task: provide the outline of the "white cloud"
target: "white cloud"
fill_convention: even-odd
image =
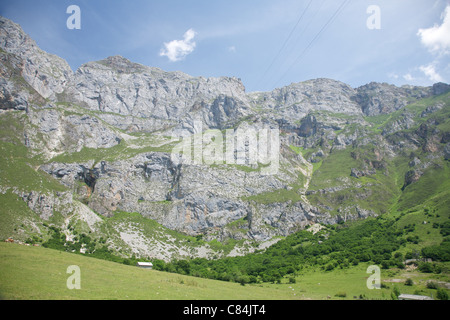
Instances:
[[[236,51],[236,47],[234,46],[230,46],[228,49],[229,52],[235,53]]]
[[[446,54],[450,52],[450,5],[447,6],[442,16],[443,20],[442,24],[440,26],[435,24],[433,27],[425,29],[419,29],[417,35],[421,38],[421,42],[433,53],[437,52],[438,53]]]
[[[431,63],[430,65],[424,66],[420,66],[420,68],[419,68],[428,78],[430,80],[434,82],[442,82],[444,81],[442,77],[436,72],[435,68]]]
[[[197,44],[193,40],[197,33],[192,29],[186,31],[183,37],[183,40],[174,40],[164,44],[164,48],[160,52],[160,56],[167,56],[171,62],[175,62],[183,59],[189,54],[193,52]]]
[[[415,78],[409,73],[404,75],[403,76],[403,77],[406,81],[411,82],[415,80]]]
[[[397,81],[399,79],[399,75],[397,73],[393,72],[389,72],[388,74],[387,72],[387,77],[393,81]]]

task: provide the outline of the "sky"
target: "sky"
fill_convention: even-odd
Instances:
[[[425,86],[438,82],[450,83],[450,0],[163,0],[0,0],[0,15],[18,23],[37,43],[42,49],[65,59],[74,71],[84,63],[101,60],[109,56],[120,55],[134,62],[168,71],[181,71],[193,76],[214,77],[226,76],[241,78],[247,92],[268,91],[294,83],[317,78],[329,78],[341,81],[355,88],[373,81],[390,83],[399,86],[407,84]],[[74,11],[73,5],[80,9]]]

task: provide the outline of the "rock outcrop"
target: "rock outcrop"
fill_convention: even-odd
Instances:
[[[51,193],[5,184],[2,189],[14,188],[23,201],[43,219],[49,219],[55,210],[70,215],[72,209],[93,221],[102,221],[97,215],[111,218],[118,212],[136,212],[170,229],[194,236],[203,235],[206,240],[231,238],[262,242],[277,236],[285,236],[314,223],[330,224],[381,214],[386,208],[384,202],[376,208],[363,202],[379,203],[379,197],[388,197],[379,182],[389,179],[391,159],[417,150],[440,159],[449,159],[449,137],[438,115],[449,107],[447,94],[450,86],[441,82],[431,87],[397,86],[381,83],[372,83],[356,88],[332,79],[316,79],[293,84],[267,92],[247,93],[240,79],[229,77],[211,78],[195,77],[179,72],[168,72],[132,62],[123,57],[115,56],[84,64],[74,72],[63,59],[42,51],[36,44],[17,24],[0,16],[0,116],[8,114],[19,122],[17,139],[33,159],[33,168],[62,184],[66,190]],[[181,149],[184,158],[202,146],[201,161],[206,152],[219,156],[226,151],[231,141],[235,149],[215,162],[177,161],[173,153],[181,138],[190,138],[189,150]],[[277,170],[270,174],[263,170],[270,165],[262,156],[257,161],[237,162],[243,151],[248,160],[254,147],[260,148],[270,146],[276,153]],[[410,169],[404,175],[403,189],[418,181],[432,160],[423,157],[408,160]],[[249,134],[240,146],[234,145],[234,137],[227,140],[227,131],[235,133],[239,129]],[[431,105],[408,109],[407,105],[431,96],[442,97]],[[266,128],[277,130],[277,143],[261,143]],[[135,237],[124,231],[122,240],[137,244]],[[382,124],[371,116],[390,114]],[[208,131],[214,137],[204,138]]]

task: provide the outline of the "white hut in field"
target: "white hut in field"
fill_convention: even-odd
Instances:
[[[148,269],[152,269],[153,265],[151,262],[137,262],[137,266],[143,268]]]

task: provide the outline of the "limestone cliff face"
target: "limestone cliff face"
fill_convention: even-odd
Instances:
[[[117,116],[128,117],[132,119],[140,119],[135,122],[127,123],[126,130],[153,131],[164,129],[182,122],[188,127],[192,127],[192,123],[189,119],[196,117],[210,127],[220,127],[228,122],[232,122],[248,114],[248,99],[245,93],[245,88],[237,78],[195,78],[180,72],[165,72],[159,69],[136,64],[120,56],[113,56],[101,61],[87,63],[79,68],[69,82],[66,89],[59,98],[70,101],[90,110],[108,113],[103,119],[109,123],[115,125],[117,121]],[[110,114],[118,115],[112,118]]]
[[[434,92],[431,87],[420,87],[408,86],[398,87],[384,83],[377,83],[373,82],[358,88],[354,99],[361,107],[363,113],[369,116],[390,113],[399,109],[405,106],[413,100],[418,100],[432,95]]]
[[[67,83],[73,72],[67,62],[59,57],[45,52],[38,47],[33,39],[23,32],[20,26],[7,19],[0,17],[0,48],[5,52],[13,54],[17,57],[22,60],[19,71],[24,80],[29,84],[44,98],[54,99],[57,94],[63,91]]]
[[[253,93],[254,103],[259,104],[261,107],[270,109],[282,115],[286,119],[294,119],[298,120],[302,118],[312,110],[319,110],[336,112],[350,114],[361,114],[361,107],[352,99],[356,94],[355,90],[346,84],[335,80],[321,78],[297,83],[265,93]]]
[[[88,62],[73,72],[64,60],[41,50],[15,23],[0,17],[0,116],[10,114],[20,119],[23,129],[17,137],[33,156],[42,160],[35,168],[49,175],[64,185],[67,191],[45,195],[38,190],[22,190],[20,186],[2,186],[2,190],[12,187],[29,207],[47,220],[54,210],[68,214],[73,211],[93,218],[96,213],[110,218],[118,211],[137,212],[169,228],[192,235],[205,235],[207,239],[225,239],[230,238],[263,241],[278,235],[287,235],[315,222],[330,224],[351,219],[359,219],[380,214],[385,208],[373,208],[374,198],[385,195],[376,174],[390,175],[389,164],[397,155],[419,150],[440,159],[449,159],[449,133],[438,129],[440,122],[433,117],[449,107],[448,97],[428,106],[419,114],[404,107],[426,97],[445,95],[450,86],[438,83],[432,87],[394,86],[386,84],[372,83],[356,88],[332,79],[316,79],[293,84],[267,92],[247,93],[240,79],[229,77],[211,78],[195,77],[179,72],[169,72],[135,63],[117,55],[100,61]],[[213,164],[176,161],[171,153],[182,137],[194,137],[212,129],[224,138],[221,148],[225,149],[225,130],[279,128],[278,170],[273,174],[263,174],[264,163],[243,164],[222,162]],[[405,187],[416,182],[433,161],[431,157],[414,163],[405,175]],[[383,123],[373,122],[370,117],[381,114],[393,114],[392,119]],[[239,148],[248,151],[254,141],[247,141]]]

